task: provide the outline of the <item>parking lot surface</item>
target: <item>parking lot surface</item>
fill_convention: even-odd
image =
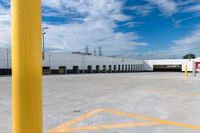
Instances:
[[[194,77],[190,73],[188,78],[184,77],[184,73],[150,73],[126,73],[104,74],[71,75],[43,76],[43,108],[44,132],[51,133],[200,133],[200,76]],[[11,111],[11,77],[0,77],[0,125],[1,133],[11,133],[12,128]]]

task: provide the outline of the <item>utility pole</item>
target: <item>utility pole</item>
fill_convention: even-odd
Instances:
[[[9,49],[6,49],[6,53],[7,65],[7,70],[9,67]]]
[[[89,49],[87,45],[86,45],[85,49],[85,53],[88,54],[89,53]]]
[[[49,52],[49,67],[51,67],[51,54]]]
[[[96,49],[94,47],[94,56],[96,56]]]
[[[98,51],[99,49],[98,54],[99,56],[103,56],[102,51],[102,47],[100,47],[102,46],[98,47]]]
[[[45,34],[46,34],[45,30],[49,28],[47,27],[43,27],[42,30],[43,43],[43,47],[42,50],[43,48],[42,56],[43,61],[45,58]]]

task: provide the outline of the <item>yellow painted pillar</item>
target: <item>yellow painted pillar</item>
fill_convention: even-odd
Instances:
[[[12,27],[12,101],[13,123],[13,133],[42,133],[42,56],[41,33],[41,0],[11,0]]]
[[[188,77],[188,68],[186,64],[185,67],[185,77]]]

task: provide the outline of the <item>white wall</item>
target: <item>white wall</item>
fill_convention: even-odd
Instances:
[[[45,55],[45,59],[43,62],[43,66],[50,66],[52,70],[53,69],[58,69],[60,65],[61,66],[66,66],[68,70],[73,68],[73,66],[79,66],[79,69],[82,70],[86,70],[89,65],[91,65],[93,70],[95,70],[97,65],[99,65],[101,70],[103,69],[103,65],[107,65],[106,66],[107,71],[109,69],[109,65],[111,65],[113,71],[114,69],[114,65],[116,65],[118,71],[118,65],[120,65],[121,66],[120,68],[122,69],[122,65],[130,65],[130,69],[131,67],[131,65],[135,65],[135,69],[139,71],[144,69],[144,61],[142,60],[136,60],[124,58],[108,57],[90,56],[86,55],[74,54],[56,53],[46,53]],[[137,68],[136,66],[137,64]]]
[[[92,65],[92,69],[94,70],[96,69],[96,65],[99,65],[101,70],[103,69],[103,65],[107,65],[106,66],[107,71],[109,69],[109,65],[111,65],[113,71],[114,69],[114,65],[116,65],[118,71],[118,64],[122,70],[122,65],[124,65],[130,65],[130,69],[131,68],[131,64],[135,71],[142,71],[144,68],[144,61],[140,60],[136,60],[124,58],[107,57],[91,56],[75,54],[57,53],[45,53],[45,59],[43,62],[43,66],[47,66],[52,68],[50,69],[59,69],[60,66],[66,66],[68,70],[69,69],[73,69],[73,66],[79,66],[79,68],[80,70],[87,69],[88,65]],[[10,50],[0,48],[0,69],[5,68],[3,69],[11,68],[11,54]],[[125,70],[125,66],[124,67]]]
[[[43,62],[43,66],[50,66],[52,70],[53,69],[58,69],[60,65],[61,66],[66,66],[68,70],[69,69],[72,69],[74,65],[75,66],[81,66],[81,56],[79,55],[75,55],[63,53],[46,53],[45,56],[45,60]]]

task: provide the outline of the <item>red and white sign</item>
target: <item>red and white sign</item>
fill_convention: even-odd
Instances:
[[[200,62],[196,62],[196,69],[200,69]]]

